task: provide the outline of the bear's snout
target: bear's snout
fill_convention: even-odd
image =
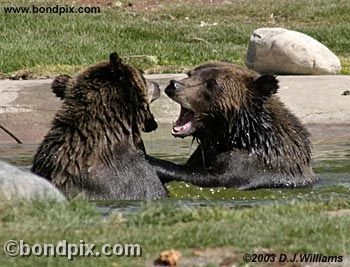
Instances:
[[[175,94],[176,92],[177,91],[181,89],[181,85],[178,81],[174,80],[170,80],[170,84],[166,87],[165,92],[171,99]]]
[[[151,81],[147,79],[146,80],[147,91],[148,99],[148,103],[150,103],[159,98],[160,96],[160,89],[158,83],[154,82],[155,81]]]
[[[153,91],[151,99],[151,103],[152,102],[160,97],[160,88],[158,83],[154,82],[152,82],[153,86]]]

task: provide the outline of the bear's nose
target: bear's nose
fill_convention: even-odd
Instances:
[[[179,82],[175,80],[170,80],[170,84],[166,87],[165,92],[169,97],[170,97],[174,96],[175,92],[180,89],[181,86]]]
[[[174,88],[176,90],[180,89],[180,83],[178,81],[174,80],[170,80],[170,83]]]

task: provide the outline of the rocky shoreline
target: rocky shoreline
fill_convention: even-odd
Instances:
[[[321,76],[278,76],[280,83],[280,88],[278,94],[287,107],[307,125],[311,132],[322,138],[350,136],[350,96],[346,94],[350,87],[350,76],[340,75],[323,75]],[[0,143],[15,143],[17,142],[8,132],[12,133],[20,141],[27,144],[40,143],[43,137],[48,130],[52,119],[57,110],[60,108],[61,101],[50,91],[51,79],[44,80],[26,80],[22,81],[4,80],[0,80],[0,125],[3,127],[0,130]],[[160,124],[166,124],[171,123],[177,118],[179,110],[179,105],[172,101],[162,93],[160,99],[154,102],[151,106],[152,111]],[[164,89],[171,79],[180,79],[184,77],[184,74],[158,74],[156,75],[147,75],[147,78],[157,81],[160,85],[161,89]]]

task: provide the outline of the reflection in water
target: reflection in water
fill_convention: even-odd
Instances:
[[[0,144],[0,160],[2,160],[14,165],[27,169],[29,169],[32,163],[32,159],[35,153],[38,146],[37,144],[33,145],[23,144]]]
[[[318,201],[326,201],[330,198],[335,197],[350,199],[350,142],[342,140],[338,141],[314,142],[313,161],[313,168],[320,178],[320,180],[313,188],[293,189],[263,189],[248,191],[241,191],[230,188],[203,188],[197,187],[184,183],[170,183],[168,187],[171,199],[161,200],[164,203],[170,203],[179,202],[184,206],[194,207],[218,205],[230,208],[235,208],[268,204],[274,202],[282,202],[297,199],[306,199]],[[146,134],[143,136],[147,152],[156,157],[180,163],[184,163],[191,153],[195,150],[196,146],[195,142],[191,145],[192,141],[191,138],[182,139],[174,138],[169,133],[170,126],[165,126],[160,128],[154,133]],[[22,145],[14,144],[12,145],[0,145],[0,159],[16,165],[22,167],[29,169],[32,158],[38,145]],[[98,209],[103,213],[108,213],[112,210],[124,213],[132,213],[138,211],[143,202],[141,201],[109,201],[107,202],[97,202]]]

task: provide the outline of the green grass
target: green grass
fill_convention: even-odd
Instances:
[[[68,14],[59,16],[55,14],[5,14],[2,6],[11,6],[46,5],[49,1],[16,1],[2,0],[0,6],[0,72],[1,76],[15,75],[29,78],[45,77],[59,73],[73,73],[78,69],[106,58],[111,51],[116,51],[123,56],[143,55],[147,57],[133,58],[130,63],[151,72],[178,72],[209,60],[228,60],[243,64],[250,35],[253,29],[260,27],[283,27],[303,32],[321,41],[340,57],[343,67],[343,73],[350,73],[350,53],[348,47],[350,40],[350,1],[305,0],[287,1],[261,0],[231,1],[231,3],[209,4],[198,4],[198,1],[179,1],[175,3],[163,3],[160,8],[150,9],[127,7],[126,1],[122,1],[122,7],[102,7],[101,14]],[[61,0],[61,5],[70,2]],[[56,4],[60,1],[51,1]]]
[[[235,0],[230,4],[194,4],[188,4],[180,1],[170,4],[163,4],[161,8],[148,10],[125,6],[125,0],[122,7],[103,7],[101,14],[70,15],[4,14],[2,7],[10,5],[23,6],[35,4],[42,5],[51,1],[14,1],[2,0],[0,4],[0,77],[16,76],[25,78],[50,77],[59,73],[71,74],[84,67],[106,58],[111,51],[116,51],[134,65],[151,72],[178,72],[209,60],[230,60],[243,65],[250,34],[253,29],[260,27],[284,27],[311,35],[326,45],[340,57],[345,75],[350,73],[350,1],[304,0],[287,1],[261,0]],[[266,248],[278,253],[321,253],[325,255],[350,255],[350,216],[332,217],[325,214],[327,210],[350,209],[348,198],[332,200],[332,191],[328,195],[331,200],[308,198],[308,201],[290,201],[293,197],[280,204],[241,209],[230,209],[217,206],[202,208],[181,208],[179,204],[170,204],[154,202],[146,204],[140,212],[125,217],[118,214],[102,217],[91,203],[74,201],[65,204],[49,203],[23,203],[11,204],[0,201],[0,246],[10,239],[18,240],[22,239],[29,244],[56,243],[61,240],[79,244],[80,240],[96,244],[98,249],[105,243],[137,243],[143,246],[142,258],[123,257],[75,258],[72,263],[63,257],[8,257],[0,249],[0,266],[67,266],[71,265],[78,266],[145,266],[145,261],[154,260],[162,249],[177,248],[185,255],[191,255],[191,248],[232,247],[243,253],[253,252],[257,248]],[[260,196],[251,191],[248,195],[253,199],[264,199],[265,195]],[[180,192],[185,196],[189,193],[186,187]],[[212,194],[209,188],[203,194]],[[220,199],[226,196],[219,191]]]
[[[252,253],[255,248],[267,248],[276,253],[321,253],[325,255],[350,255],[350,216],[334,217],[327,215],[325,211],[342,209],[350,207],[350,202],[338,199],[333,199],[326,203],[320,204],[303,201],[294,201],[284,205],[273,205],[235,210],[221,207],[209,208],[182,208],[175,202],[171,204],[163,204],[155,202],[144,204],[141,211],[133,215],[123,216],[119,214],[113,214],[108,217],[102,217],[96,211],[93,205],[82,201],[74,201],[65,204],[49,203],[22,203],[16,206],[0,202],[0,244],[4,244],[8,240],[24,240],[27,244],[44,243],[57,244],[58,241],[66,239],[67,242],[80,244],[80,240],[96,244],[98,251],[104,243],[114,244],[135,243],[142,245],[142,257],[105,257],[91,258],[77,257],[71,262],[63,257],[21,257],[13,258],[6,256],[1,249],[0,266],[58,266],[67,266],[73,264],[77,266],[145,266],[145,262],[156,258],[160,251],[171,248],[179,249],[184,255],[191,255],[191,248],[220,247],[233,247],[244,253]]]

